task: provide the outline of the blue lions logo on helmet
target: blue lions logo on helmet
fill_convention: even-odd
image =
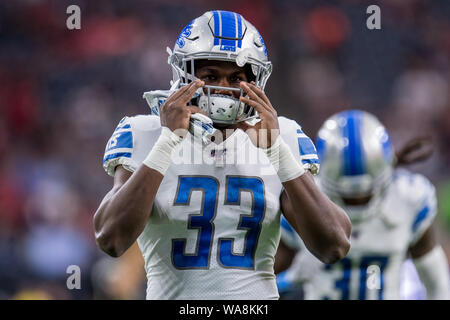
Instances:
[[[185,44],[184,38],[186,38],[190,36],[191,34],[191,30],[193,26],[193,22],[195,21],[191,21],[188,25],[187,24],[180,34],[177,39],[176,42],[181,49]]]

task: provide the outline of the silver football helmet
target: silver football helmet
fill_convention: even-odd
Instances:
[[[256,28],[239,14],[233,12],[216,10],[207,12],[190,22],[182,31],[176,41],[173,51],[167,48],[169,54],[168,63],[172,66],[174,84],[178,81],[178,87],[181,87],[196,79],[194,72],[196,61],[202,59],[228,61],[234,62],[241,67],[248,64],[254,77],[255,84],[263,90],[272,70],[272,63],[268,60],[266,47],[262,38]],[[218,89],[240,92],[241,97],[243,93],[240,88],[229,88],[206,85],[203,90],[199,90],[195,103],[216,123],[229,124],[249,120],[257,116],[256,110],[232,96],[215,94],[211,90]]]
[[[392,178],[394,161],[394,154],[387,131],[375,116],[364,111],[356,110],[350,110],[335,114],[326,120],[320,129],[317,136],[316,145],[321,165],[321,170],[319,176],[319,183],[323,191],[346,211],[352,222],[359,222],[377,213],[382,197]],[[349,205],[348,199],[362,199],[363,197],[369,200],[363,204]]]

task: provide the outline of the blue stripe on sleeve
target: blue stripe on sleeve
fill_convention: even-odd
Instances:
[[[126,132],[122,132],[114,134],[113,135],[110,140],[107,147],[106,152],[107,152],[114,149],[121,148],[133,148],[133,143],[132,132],[130,131],[124,131]]]
[[[430,210],[428,205],[427,205],[418,213],[412,227],[413,232],[415,232],[418,228],[421,222],[426,219]]]
[[[131,125],[130,124],[126,124],[122,126],[119,125],[115,130],[116,131],[124,129],[131,129]]]
[[[111,154],[107,156],[104,157],[103,162],[104,163],[109,160],[122,157],[131,158],[131,153],[123,152],[121,153],[117,153]]]
[[[306,136],[300,136],[302,137],[298,137],[298,142],[299,152],[301,157],[309,155],[310,156],[316,155],[317,157],[318,158],[307,159],[301,158],[302,164],[320,164],[320,160],[317,154],[317,152],[316,148],[314,144],[310,138]],[[305,135],[304,134],[304,133],[301,129],[297,129],[297,134]]]
[[[320,160],[318,159],[302,159],[302,164],[312,163],[313,164],[320,164]]]
[[[312,143],[311,139],[310,139],[306,137],[300,137],[298,138],[298,142],[300,153],[300,155],[316,154],[317,153],[313,143]]]

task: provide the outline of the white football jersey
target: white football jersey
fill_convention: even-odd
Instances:
[[[237,130],[221,144],[211,143],[208,149],[196,138],[189,134],[175,150],[170,167],[167,171],[158,190],[150,217],[143,232],[138,239],[138,244],[143,254],[148,281],[147,285],[147,299],[279,299],[274,272],[274,259],[280,236],[280,199],[282,185],[275,171],[263,151],[253,145],[245,132]],[[141,115],[122,119],[107,145],[103,165],[109,175],[114,175],[115,167],[120,164],[130,171],[135,171],[149,153],[161,132],[160,118],[153,115]],[[295,121],[279,116],[279,122],[282,136],[300,163],[306,168],[318,167],[318,159],[314,145]]]
[[[283,276],[284,281],[304,282],[305,299],[335,299],[339,300],[352,299],[366,300],[379,299],[385,300],[402,298],[401,290],[402,270],[403,263],[407,258],[408,249],[420,239],[427,228],[432,224],[437,211],[435,189],[433,185],[423,176],[399,168],[395,173],[393,179],[385,195],[377,215],[352,226],[351,247],[346,257],[332,265],[324,265],[306,249],[300,250],[292,265]],[[299,237],[295,238],[293,230],[286,226],[282,232],[284,237],[290,239],[287,243],[297,249],[302,247]]]

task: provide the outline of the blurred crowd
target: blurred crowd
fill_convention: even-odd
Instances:
[[[426,175],[438,188],[440,211],[436,222],[439,238],[450,258],[450,55],[450,0],[396,0],[372,1],[381,7],[381,30],[369,30],[366,26],[368,2],[361,0],[324,1],[320,0],[232,0],[224,2],[213,0],[174,1],[152,0],[75,0],[13,0],[0,3],[0,299],[141,299],[145,297],[145,276],[139,251],[135,246],[121,259],[110,258],[96,247],[93,232],[92,217],[102,198],[112,186],[112,180],[102,169],[102,159],[106,143],[122,116],[148,113],[149,109],[142,97],[144,90],[167,89],[172,75],[167,62],[166,46],[172,48],[179,33],[189,21],[209,10],[219,9],[239,12],[257,27],[264,38],[274,70],[265,90],[278,113],[298,121],[309,136],[314,137],[322,122],[333,113],[347,108],[358,108],[374,113],[385,123],[395,147],[399,148],[410,139],[419,136],[432,136],[434,152],[431,158],[410,168]],[[81,9],[81,30],[68,30],[66,7],[76,3]],[[78,265],[81,271],[81,289],[68,290],[66,285],[68,265]]]

